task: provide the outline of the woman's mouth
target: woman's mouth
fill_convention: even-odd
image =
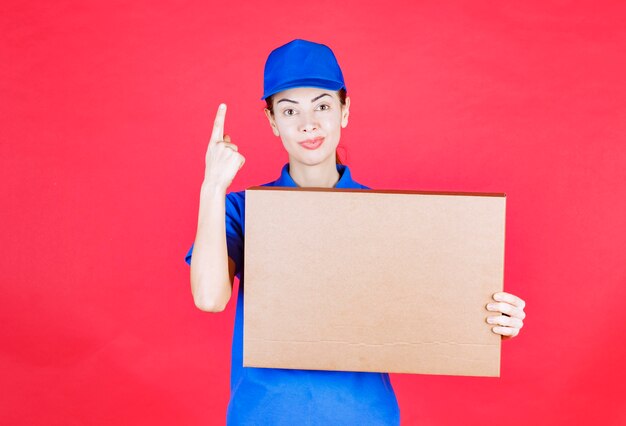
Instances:
[[[307,149],[312,150],[316,149],[320,146],[321,146],[324,141],[324,137],[319,137],[311,139],[300,142],[299,143],[301,146]]]

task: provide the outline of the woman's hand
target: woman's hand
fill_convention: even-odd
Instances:
[[[502,339],[509,339],[518,335],[520,330],[523,326],[523,321],[527,315],[524,313],[525,301],[514,295],[504,292],[494,293],[493,298],[496,302],[490,303],[486,306],[487,310],[501,313],[503,315],[495,316],[488,316],[486,321],[490,324],[497,325],[491,329],[494,333],[502,335]]]
[[[205,176],[203,186],[220,189],[225,192],[232,182],[236,174],[245,162],[245,158],[238,152],[238,147],[234,144],[230,142],[230,135],[223,136],[226,108],[226,104],[220,104],[216,116],[212,133],[206,154],[206,163]]]

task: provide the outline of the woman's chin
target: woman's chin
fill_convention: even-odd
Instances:
[[[321,153],[310,152],[301,154],[294,157],[298,162],[304,164],[308,166],[314,166],[319,164],[323,164],[327,162],[335,162],[334,155],[327,153]]]

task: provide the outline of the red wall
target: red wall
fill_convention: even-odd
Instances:
[[[503,343],[501,378],[392,375],[405,424],[523,425],[626,424],[625,388],[626,212],[626,9],[620,1],[440,2],[371,2],[351,1],[215,3],[173,2],[167,7],[149,2],[4,2],[0,19],[0,176],[1,180],[0,415],[3,424],[53,425],[222,424],[227,403],[234,301],[220,314],[201,313],[193,304],[184,256],[194,238],[205,151],[218,102],[229,103],[226,129],[247,159],[230,190],[237,190],[276,179],[287,156],[262,115],[262,76],[264,61],[272,49],[297,37],[328,43],[340,59],[352,104],[350,123],[341,136],[341,150],[357,181],[376,188],[507,192],[507,224],[505,289],[527,300],[527,319],[519,337]]]

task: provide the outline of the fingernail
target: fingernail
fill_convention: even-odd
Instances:
[[[219,106],[219,108],[223,110],[224,109],[226,108],[226,105],[223,103],[222,102]]]
[[[502,299],[502,295],[498,293],[494,295],[493,298],[498,301],[501,301]]]
[[[487,320],[487,322],[492,324],[496,322],[495,321],[492,317],[488,317]]]
[[[490,303],[490,304],[487,305],[487,309],[495,309],[495,305]]]

